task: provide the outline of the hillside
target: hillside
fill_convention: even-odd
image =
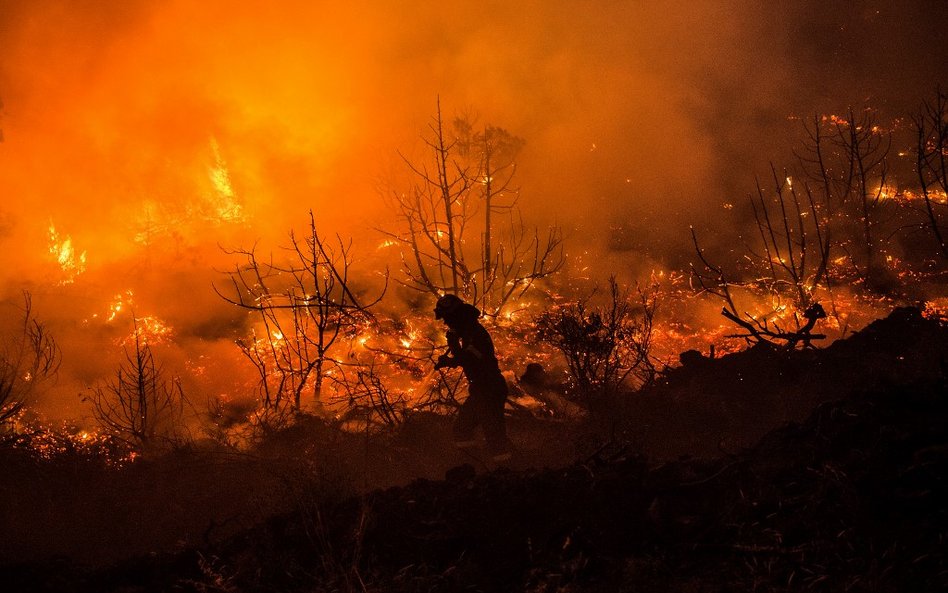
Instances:
[[[612,441],[569,466],[552,469],[501,469],[480,473],[471,465],[454,466],[441,481],[424,479],[347,498],[327,496],[318,488],[297,490],[289,508],[233,535],[175,551],[130,558],[103,569],[82,568],[67,560],[17,563],[4,569],[12,590],[77,591],[702,591],[948,591],[948,458],[945,326],[902,308],[852,337],[822,350],[789,353],[757,348],[716,360],[695,360],[672,372],[624,412],[626,442]]]

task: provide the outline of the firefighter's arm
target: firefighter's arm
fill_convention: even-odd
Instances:
[[[444,368],[451,368],[459,366],[458,361],[453,357],[448,354],[441,354],[433,367],[437,370]]]
[[[456,352],[452,353],[455,364],[459,366],[471,366],[475,367],[483,362],[484,358],[484,354],[474,346],[469,344],[460,349]]]
[[[481,362],[484,358],[482,353],[473,346],[469,346],[462,348],[459,347],[457,352],[452,354],[444,354],[440,355],[435,365],[435,370],[447,367],[455,367],[467,365],[475,365]]]

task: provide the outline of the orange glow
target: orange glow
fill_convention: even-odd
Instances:
[[[114,321],[118,315],[122,313],[126,308],[132,304],[133,293],[130,289],[121,294],[116,295],[109,307],[109,314],[106,320],[108,322]]]
[[[570,267],[558,280],[511,302],[492,320],[506,369],[518,374],[529,360],[556,366],[556,355],[537,344],[530,323],[554,301],[591,293],[612,274],[661,284],[655,356],[670,364],[686,348],[729,350],[742,346],[719,315],[720,303],[695,295],[687,283],[687,225],[747,216],[741,197],[748,180],[780,156],[777,140],[790,144],[781,114],[845,107],[814,105],[825,96],[805,95],[814,78],[793,79],[798,69],[783,44],[765,44],[750,56],[747,43],[774,34],[749,8],[721,18],[719,3],[696,3],[673,17],[656,3],[608,2],[589,7],[489,2],[343,3],[290,1],[268,4],[181,0],[84,3],[7,0],[0,30],[0,129],[0,302],[15,300],[27,288],[66,353],[59,384],[38,403],[66,417],[82,417],[82,409],[59,410],[71,394],[114,372],[123,345],[136,336],[161,347],[169,368],[193,383],[194,391],[253,398],[252,375],[234,344],[241,339],[267,357],[294,335],[259,326],[217,296],[224,271],[242,264],[231,250],[258,248],[260,257],[281,260],[290,229],[299,230],[311,208],[324,237],[354,240],[353,286],[362,291],[388,267],[393,278],[376,326],[358,327],[333,356],[340,365],[380,361],[394,389],[420,397],[430,385],[432,356],[444,347],[443,327],[430,318],[430,295],[406,294],[396,275],[404,245],[379,231],[395,217],[385,197],[411,194],[405,162],[424,163],[431,150],[422,140],[439,100],[447,119],[474,113],[477,125],[499,125],[526,141],[516,164],[518,199],[527,228],[562,228]],[[835,310],[823,323],[836,338],[893,303],[864,299],[846,270],[851,258],[834,251],[832,290],[809,280],[804,290]],[[793,325],[793,308],[764,287],[756,271],[740,293],[741,306],[759,319]],[[886,207],[919,206],[922,195],[893,174],[891,184],[878,189]],[[714,247],[725,251],[747,239],[739,223],[723,224]],[[919,279],[901,252],[879,260],[906,283]],[[786,174],[787,189],[803,193],[807,179]],[[932,312],[945,309],[938,295],[922,294]],[[821,120],[829,126],[851,123],[833,114]],[[476,178],[474,186],[499,183],[500,176]],[[930,196],[938,206],[948,203],[943,190]],[[439,227],[431,233],[443,246],[447,235]],[[499,210],[494,222],[515,215]]]
[[[118,343],[124,346],[135,343],[134,342],[137,337],[142,344],[155,345],[172,339],[173,335],[173,329],[160,319],[153,316],[147,316],[136,318],[136,329],[126,338]]]
[[[75,281],[77,276],[86,270],[86,251],[79,252],[74,248],[72,239],[69,235],[61,236],[51,222],[48,229],[49,233],[49,252],[61,269],[64,275],[62,283],[71,283]]]

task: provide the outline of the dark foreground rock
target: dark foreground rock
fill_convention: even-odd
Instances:
[[[936,381],[948,371],[948,330],[942,321],[923,317],[917,308],[897,308],[886,318],[875,321],[860,331],[825,348],[788,351],[763,343],[742,352],[713,359],[693,355],[685,358],[683,366],[671,370],[652,387],[623,402],[623,428],[631,440],[639,443],[650,459],[677,459],[680,455],[711,456],[737,452],[755,444],[767,433],[789,421],[801,422],[819,405],[855,394],[912,384]]]

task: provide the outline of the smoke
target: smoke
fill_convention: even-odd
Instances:
[[[229,339],[241,323],[213,294],[210,284],[234,263],[219,247],[258,245],[272,251],[314,210],[322,230],[354,236],[368,246],[378,241],[372,229],[390,216],[376,187],[401,168],[397,151],[413,156],[422,150],[419,139],[439,100],[448,115],[476,111],[482,122],[504,127],[527,141],[519,171],[522,207],[530,223],[562,225],[571,252],[612,253],[614,265],[636,266],[644,259],[675,263],[688,251],[688,225],[714,221],[727,237],[727,203],[743,199],[769,163],[787,160],[800,124],[787,118],[869,104],[895,116],[913,108],[945,77],[948,5],[939,1],[802,1],[778,8],[761,2],[700,0],[680,6],[665,3],[589,1],[355,3],[352,7],[326,2],[58,1],[5,0],[0,7],[0,96],[3,100],[0,152],[0,293],[14,301],[23,287],[37,292],[37,313],[53,317],[74,351],[91,338],[87,324],[101,324],[115,295],[133,291],[138,315],[157,315],[197,344]],[[83,273],[66,286],[59,253],[50,253],[50,226],[85,261]],[[89,382],[88,362],[70,385],[77,390]]]

